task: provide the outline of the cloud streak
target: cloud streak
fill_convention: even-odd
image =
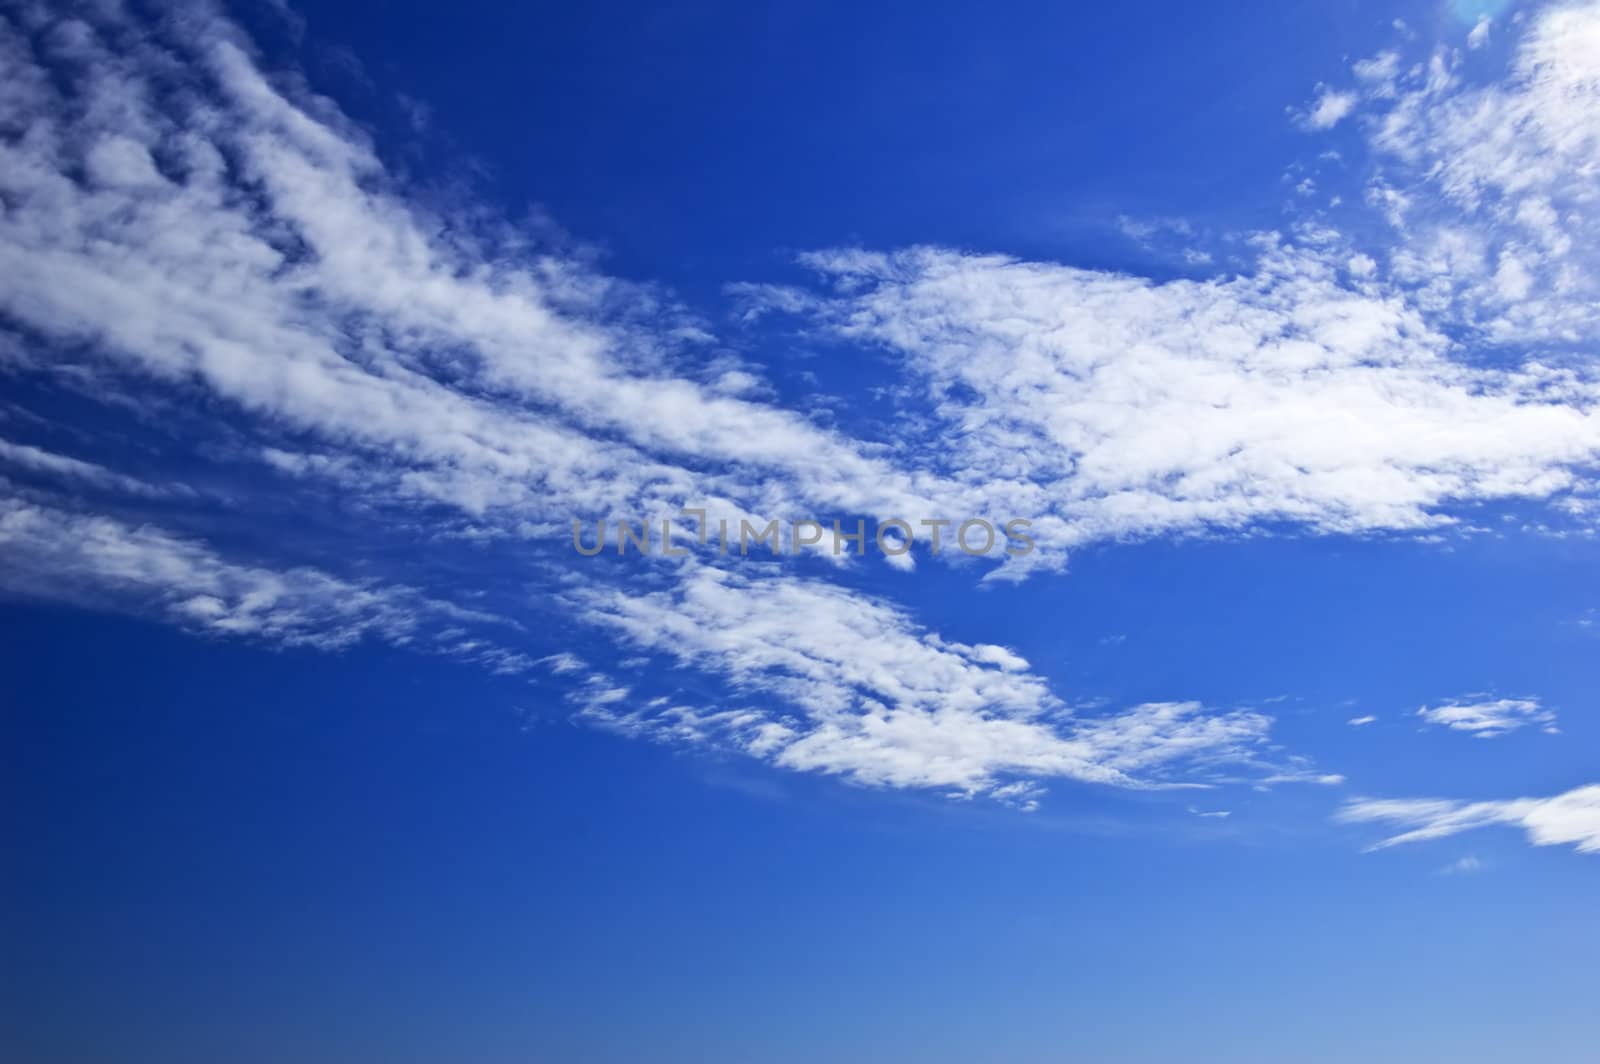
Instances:
[[[1449,703],[1419,709],[1416,715],[1427,724],[1444,727],[1485,739],[1496,738],[1530,725],[1539,726],[1548,734],[1558,734],[1556,713],[1543,707],[1537,698],[1505,698]]]
[[[1495,825],[1521,828],[1534,846],[1570,845],[1583,853],[1600,853],[1600,785],[1588,785],[1548,798],[1527,798],[1497,801],[1466,802],[1432,799],[1356,799],[1346,804],[1336,818],[1343,823],[1384,823],[1405,829],[1370,847],[1374,850],[1442,838]]]
[[[1265,237],[1259,273],[1230,280],[1163,282],[929,247],[889,255],[843,249],[805,257],[836,290],[806,294],[808,312],[840,337],[887,348],[923,387],[947,438],[958,441],[955,474],[1038,516],[1041,540],[1060,547],[1099,540],[1288,525],[1325,533],[1428,530],[1452,524],[1457,506],[1495,500],[1552,498],[1591,487],[1588,471],[1600,454],[1600,422],[1590,381],[1533,361],[1497,369],[1458,361],[1451,343],[1399,295],[1350,277],[1344,252],[1282,243]]]
[[[1224,767],[1252,769],[1262,781],[1320,781],[1301,766],[1286,765],[1267,741],[1272,718],[1249,710],[1214,712],[1194,702],[1144,704],[1118,714],[1083,719],[1069,710],[1025,661],[1004,647],[955,643],[923,630],[899,607],[818,581],[694,566],[671,589],[644,594],[629,590],[585,586],[570,593],[575,608],[589,623],[613,630],[632,646],[728,681],[740,710],[731,715],[703,715],[665,699],[609,697],[597,707],[584,703],[588,715],[627,732],[681,740],[687,727],[725,731],[731,745],[787,768],[838,775],[869,785],[945,788],[963,794],[999,793],[1018,777],[1065,779],[1131,788],[1213,781]],[[788,711],[765,709],[775,697]]]
[[[1600,57],[1600,4],[1590,1],[1547,4],[1531,12],[1503,69],[1484,56],[1442,44],[1423,56],[1398,46],[1354,65],[1355,83],[1337,98],[1349,100],[1372,154],[1365,195],[1388,217],[1396,242],[1386,259],[1393,278],[1428,312],[1476,330],[1489,341],[1564,346],[1600,336],[1600,262],[1595,253],[1600,223],[1592,182],[1600,161]],[[1489,23],[1480,21],[1467,42],[1473,51],[1484,41]]]
[[[70,512],[14,499],[0,498],[0,553],[8,562],[0,573],[0,589],[13,595],[54,599],[140,615],[156,615],[189,630],[211,635],[246,638],[282,645],[337,650],[365,639],[463,654],[505,670],[524,667],[517,655],[463,637],[463,627],[499,623],[497,618],[432,599],[412,589],[350,582],[309,567],[282,570],[228,561],[206,545],[147,525],[132,525],[107,517]]]

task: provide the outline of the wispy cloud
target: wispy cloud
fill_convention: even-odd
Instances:
[[[306,470],[421,503],[440,503],[510,524],[582,513],[674,511],[681,505],[726,498],[740,511],[841,507],[856,512],[934,514],[915,478],[867,445],[836,435],[792,411],[728,393],[726,371],[705,382],[673,370],[707,335],[656,290],[604,277],[579,260],[526,247],[525,238],[470,211],[448,217],[417,205],[360,132],[326,101],[262,73],[239,29],[199,4],[180,19],[147,26],[109,8],[25,31],[17,21],[0,22],[7,86],[0,123],[31,132],[0,145],[1,188],[12,206],[0,220],[0,307],[43,341],[37,360],[57,364],[68,354],[165,384],[196,381],[270,439],[287,429],[361,461],[305,465]]]
[[[1546,4],[1528,14],[1505,68],[1475,50],[1488,39],[1490,22],[1480,20],[1467,39],[1468,54],[1444,43],[1419,56],[1407,42],[1354,65],[1352,86],[1318,101],[1341,100],[1333,113],[1359,115],[1374,155],[1366,195],[1390,217],[1396,244],[1386,259],[1391,274],[1427,311],[1473,328],[1491,340],[1563,345],[1600,335],[1600,259],[1595,252],[1600,221],[1592,193],[1593,174],[1600,163],[1600,136],[1594,120],[1600,100],[1600,3],[1587,2]]]
[[[278,644],[337,649],[367,638],[467,656],[501,670],[525,667],[520,657],[485,641],[467,638],[462,626],[498,625],[498,618],[442,602],[405,587],[350,582],[306,566],[283,570],[228,561],[204,544],[146,525],[132,526],[108,517],[75,513],[0,497],[0,554],[8,562],[0,571],[0,588],[11,594],[59,599],[136,614],[160,616],[189,629],[214,635],[250,638]]]
[[[1451,524],[1451,507],[1477,501],[1553,497],[1588,484],[1582,468],[1600,457],[1594,386],[1534,363],[1498,369],[1468,364],[1402,295],[1349,276],[1345,249],[1283,243],[1264,238],[1259,273],[1230,280],[1162,282],[927,247],[889,255],[849,250],[812,254],[804,260],[842,290],[811,295],[809,312],[846,339],[884,346],[901,357],[904,370],[922,383],[940,421],[959,442],[954,467],[1010,506],[1037,516],[1038,540],[1058,548],[1100,539],[1241,529],[1283,522],[1324,532],[1417,531]],[[1009,563],[1013,575],[1048,561],[1047,551]]]
[[[1431,707],[1423,706],[1415,714],[1427,724],[1464,732],[1480,738],[1496,738],[1530,725],[1540,726],[1547,733],[1556,734],[1556,714],[1543,706],[1537,698],[1501,698],[1453,702]]]
[[[185,493],[185,489],[175,486],[156,486],[106,468],[97,464],[45,450],[41,448],[0,439],[0,462],[27,471],[107,490],[142,496],[157,496]]]
[[[777,697],[788,710],[750,709],[707,721],[734,733],[732,743],[785,767],[835,774],[873,785],[950,788],[963,793],[994,793],[1015,777],[1066,779],[1134,787],[1210,781],[1221,767],[1256,769],[1260,782],[1319,781],[1312,773],[1278,764],[1267,741],[1272,718],[1249,710],[1212,711],[1194,702],[1147,704],[1108,716],[1078,717],[1019,656],[999,646],[958,644],[921,629],[903,609],[820,581],[695,567],[671,589],[645,594],[591,585],[570,593],[575,606],[590,623],[613,630],[635,646],[729,681],[734,704],[758,707]],[[617,725],[679,738],[687,718],[682,707],[640,695],[624,708],[607,706]]]
[[[1354,110],[1359,99],[1356,93],[1347,91],[1338,91],[1323,85],[1315,102],[1301,118],[1303,125],[1310,130],[1327,130],[1338,124]]]
[[[1387,823],[1406,829],[1370,847],[1375,850],[1403,844],[1447,837],[1488,826],[1504,825],[1522,828],[1533,845],[1571,845],[1583,853],[1600,853],[1600,785],[1587,785],[1550,798],[1526,798],[1498,801],[1465,802],[1434,799],[1387,800],[1362,798],[1346,803],[1336,818],[1345,823]]]

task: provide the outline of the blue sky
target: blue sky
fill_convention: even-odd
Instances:
[[[376,21],[359,5],[0,5],[0,564],[4,1000],[0,1033],[27,1060],[883,1061],[1592,1060],[1600,665],[1600,260],[1600,3],[1341,4],[900,6],[428,7]],[[1033,549],[965,554],[948,539],[961,524],[1021,522]],[[778,524],[781,550],[717,551],[719,523]],[[867,530],[862,553],[794,544],[803,521]],[[616,522],[653,528],[652,551],[617,554]]]

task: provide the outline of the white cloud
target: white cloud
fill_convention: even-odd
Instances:
[[[204,544],[145,525],[135,526],[106,517],[73,513],[0,495],[0,589],[12,595],[58,599],[125,612],[162,617],[185,628],[214,635],[250,638],[280,644],[335,649],[369,638],[467,657],[512,672],[526,664],[516,655],[485,641],[467,639],[460,626],[498,623],[495,617],[443,603],[407,588],[352,583],[308,567],[280,570],[228,561]]]
[[[1440,873],[1446,875],[1459,875],[1472,874],[1482,870],[1483,862],[1474,855],[1466,855],[1454,861],[1440,869]]]
[[[1322,86],[1317,100],[1303,118],[1304,125],[1311,130],[1325,130],[1333,127],[1350,114],[1357,104],[1358,97],[1354,92],[1338,91]]]
[[[1556,714],[1542,706],[1537,698],[1501,698],[1447,703],[1432,707],[1424,706],[1415,714],[1428,724],[1465,732],[1479,738],[1496,738],[1530,725],[1539,725],[1548,733],[1556,733]]]
[[[1507,29],[1517,35],[1504,69],[1490,70],[1462,63],[1459,54],[1445,47],[1407,68],[1392,50],[1354,67],[1374,154],[1370,191],[1378,200],[1404,188],[1405,208],[1389,212],[1398,244],[1390,253],[1394,275],[1431,314],[1469,326],[1495,342],[1564,345],[1600,337],[1600,203],[1592,193],[1600,167],[1600,2],[1585,1],[1547,4]],[[1469,49],[1487,44],[1491,23],[1485,18],[1468,35]]]
[[[1354,727],[1360,727],[1368,725],[1375,722],[1378,718],[1373,715],[1366,715],[1348,719],[1347,724]]]
[[[450,218],[417,206],[365,138],[331,103],[262,73],[237,27],[199,8],[149,27],[108,6],[28,36],[13,22],[0,20],[0,56],[5,57],[0,126],[29,133],[1,141],[0,308],[41,342],[36,362],[54,367],[69,358],[113,366],[165,387],[201,385],[270,438],[278,431],[313,434],[325,450],[357,452],[361,462],[304,467],[404,499],[445,503],[480,519],[564,521],[575,513],[665,511],[720,498],[749,513],[821,509],[943,517],[934,501],[958,503],[936,475],[899,469],[882,447],[848,439],[785,409],[729,392],[749,392],[747,377],[721,370],[704,382],[677,371],[705,332],[658,291],[601,276],[582,262],[529,247],[525,237],[469,211]]]
[[[1406,829],[1372,846],[1374,850],[1408,843],[1442,838],[1493,825],[1520,826],[1534,845],[1571,845],[1583,853],[1600,853],[1600,785],[1587,785],[1550,798],[1471,802],[1430,799],[1391,800],[1357,799],[1346,804],[1336,818],[1345,823],[1388,823]]]
[[[562,652],[539,659],[537,663],[545,666],[558,675],[583,671],[587,666],[583,660],[570,652]]]
[[[185,493],[184,489],[177,487],[159,487],[119,473],[96,464],[51,452],[29,445],[16,443],[0,438],[0,462],[46,476],[73,481],[99,488],[133,495],[154,496]]]
[[[1368,59],[1356,62],[1351,70],[1359,81],[1374,87],[1373,91],[1388,94],[1392,93],[1393,82],[1401,70],[1401,56],[1397,51],[1386,50]]]
[[[886,255],[847,250],[808,255],[805,261],[839,286],[810,300],[810,313],[847,339],[886,346],[924,387],[945,430],[952,476],[982,488],[993,507],[1032,515],[1044,550],[1011,564],[1015,572],[1052,560],[1052,551],[1094,540],[1290,523],[1325,532],[1429,529],[1452,523],[1451,507],[1479,501],[1552,497],[1588,483],[1582,469],[1600,458],[1600,389],[1580,377],[1533,362],[1502,369],[1458,360],[1451,342],[1397,294],[1343,280],[1349,255],[1337,245],[1310,250],[1265,240],[1258,273],[1225,280],[1156,282],[1056,265],[927,248]]]
[[[1026,670],[1030,668],[1029,662],[1004,647],[987,644],[977,644],[970,648],[970,655],[974,660],[999,667],[1004,671],[1013,672]]]
[[[1001,647],[955,643],[920,629],[905,612],[888,603],[813,580],[691,566],[667,589],[646,594],[589,585],[571,592],[574,605],[589,622],[618,633],[633,645],[727,680],[734,692],[728,701],[750,707],[730,716],[702,716],[669,700],[605,708],[610,723],[631,732],[682,740],[686,715],[719,726],[732,744],[790,769],[842,775],[872,785],[949,788],[963,793],[997,793],[1017,780],[1057,777],[1126,787],[1208,782],[1222,765],[1259,771],[1249,782],[1321,782],[1302,766],[1276,764],[1266,740],[1272,719],[1250,711],[1212,712],[1195,703],[1154,703],[1100,718],[1073,715],[1023,659]]]

